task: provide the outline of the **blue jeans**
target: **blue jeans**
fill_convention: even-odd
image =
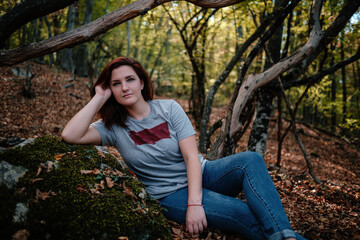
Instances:
[[[279,196],[265,165],[263,158],[258,154],[254,152],[244,152],[216,160],[206,162],[203,171],[203,203],[206,216],[209,227],[239,233],[248,239],[263,239],[278,240],[292,237],[303,240],[304,238],[294,232],[291,227],[283,207]],[[164,209],[164,215],[169,219],[184,224],[187,209],[188,193],[188,189],[184,188],[179,190],[160,200],[161,204]],[[246,200],[246,202],[235,197],[243,190]]]

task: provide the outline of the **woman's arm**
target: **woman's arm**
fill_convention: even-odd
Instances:
[[[100,135],[96,129],[90,126],[91,123],[94,117],[103,105],[109,98],[111,96],[111,92],[110,88],[103,89],[102,86],[99,85],[95,87],[96,93],[95,95],[84,108],[77,113],[67,124],[62,132],[61,136],[65,142],[77,144],[92,144],[101,145],[101,139]]]
[[[202,171],[197,148],[195,136],[194,135],[184,139],[179,142],[179,145],[187,167],[188,191],[188,205],[202,205]],[[188,206],[186,217],[186,228],[191,234],[196,233],[202,232],[207,226],[207,222],[205,212],[203,206]]]

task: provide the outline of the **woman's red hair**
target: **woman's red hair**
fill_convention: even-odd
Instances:
[[[147,73],[139,62],[134,59],[126,57],[118,57],[110,62],[102,71],[99,76],[91,91],[91,97],[95,96],[95,87],[98,85],[103,85],[103,87],[110,87],[110,81],[112,72],[114,69],[124,65],[131,66],[134,70],[140,79],[144,83],[144,87],[141,92],[143,97],[145,101],[152,100],[153,98],[153,86],[151,81]],[[115,97],[112,95],[108,100],[102,107],[99,111],[99,115],[103,120],[107,128],[110,129],[113,124],[116,124],[122,127],[126,127],[125,123],[127,119],[128,113],[126,109],[116,101]]]

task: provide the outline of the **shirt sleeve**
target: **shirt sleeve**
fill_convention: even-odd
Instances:
[[[105,127],[105,124],[101,119],[91,124],[91,126],[95,128],[99,133],[101,137],[102,145],[105,146],[105,145],[112,146],[114,145],[114,140],[113,131],[112,131]]]
[[[193,135],[197,133],[195,131],[190,120],[183,109],[176,101],[172,100],[171,102],[170,119],[173,126],[176,132],[177,138],[179,142],[183,139]]]

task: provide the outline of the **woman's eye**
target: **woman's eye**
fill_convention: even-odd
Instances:
[[[130,78],[126,81],[131,82],[135,80],[136,79],[132,78]]]
[[[113,86],[116,86],[120,84],[120,83],[115,82],[114,84],[113,82]]]

